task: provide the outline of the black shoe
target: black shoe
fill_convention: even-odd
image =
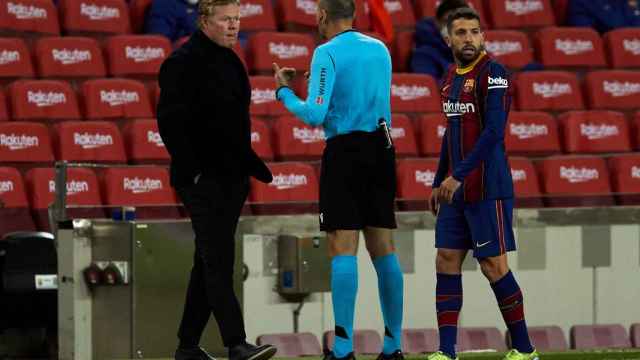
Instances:
[[[391,354],[387,355],[382,352],[378,355],[377,360],[404,360],[404,356],[401,350],[396,350]]]
[[[247,343],[242,344],[229,348],[229,360],[266,360],[272,357],[276,354],[277,350],[275,346],[268,344],[257,346]]]
[[[175,360],[217,360],[209,354],[203,349],[198,347],[192,348],[178,348],[175,353]]]
[[[356,360],[356,359],[353,352],[351,352],[345,356],[341,358],[335,357],[334,353],[331,351],[329,351],[329,352],[325,354],[323,360]]]

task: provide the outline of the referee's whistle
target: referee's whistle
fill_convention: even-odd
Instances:
[[[389,128],[384,118],[380,118],[378,121],[378,125],[383,131],[385,136],[386,144],[386,148],[390,148],[393,147],[393,143]]]

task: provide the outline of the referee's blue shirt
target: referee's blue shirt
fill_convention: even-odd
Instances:
[[[299,99],[289,87],[281,87],[277,92],[277,97],[289,111],[304,122],[312,126],[323,126],[327,140],[335,136],[357,131],[374,132],[377,128],[378,119],[384,118],[390,128],[391,111],[390,106],[392,65],[389,52],[383,42],[350,29],[335,36],[331,40],[315,49],[312,60],[308,88],[308,96],[306,100]]]

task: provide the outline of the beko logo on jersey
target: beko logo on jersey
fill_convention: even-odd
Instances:
[[[16,19],[24,20],[31,19],[47,19],[47,13],[46,9],[36,7],[32,5],[27,6],[22,4],[16,4],[8,1],[7,6],[7,13],[14,15]]]
[[[2,50],[0,53],[0,65],[6,65],[12,63],[19,62],[21,58],[19,52],[17,51]]]
[[[597,179],[599,178],[599,173],[597,169],[582,167],[583,168],[578,168],[574,166],[569,167],[561,166],[560,169],[560,179],[566,179],[570,183],[582,183]]]
[[[107,103],[111,106],[118,106],[127,104],[132,103],[136,103],[140,101],[139,94],[135,92],[123,90],[117,91],[119,90],[100,90],[100,102]]]
[[[486,50],[491,54],[495,56],[502,56],[523,51],[522,43],[515,41],[486,41]]]
[[[77,64],[83,62],[91,61],[92,58],[90,50],[81,50],[75,49],[71,50],[65,49],[60,50],[56,49],[52,49],[52,56],[54,61],[57,61],[65,65]]]
[[[400,97],[404,101],[408,101],[418,99],[418,98],[431,96],[431,93],[428,87],[421,86],[415,85],[392,85],[391,92],[393,96]]]
[[[595,50],[592,42],[588,40],[571,40],[567,39],[563,40],[559,39],[555,39],[555,46],[556,50],[561,52],[567,55],[577,55]]]
[[[276,91],[273,89],[267,89],[253,88],[251,95],[251,101],[257,105],[272,102],[276,100]]]
[[[36,104],[37,107],[42,107],[53,106],[58,104],[62,104],[66,103],[66,97],[64,93],[49,92],[39,91],[30,91],[30,89],[27,93],[27,103],[31,103]]]
[[[472,103],[468,103],[454,102],[450,101],[443,102],[443,111],[448,117],[455,116],[467,113],[475,113],[475,105]]]
[[[523,15],[529,14],[535,12],[544,10],[544,5],[541,0],[506,0],[505,3],[505,9],[507,12],[511,12],[518,16]]]
[[[632,83],[627,81],[623,82],[617,81],[606,81],[606,79],[603,83],[603,91],[610,94],[614,97],[619,97],[628,96],[634,94],[640,93],[640,83]]]
[[[515,136],[520,140],[533,138],[548,135],[549,131],[546,125],[533,124],[517,123],[511,123],[509,128],[510,130],[510,134]]]
[[[632,40],[628,39],[624,39],[623,42],[623,46],[624,50],[633,54],[634,55],[640,55],[640,39],[633,38]]]
[[[308,15],[315,15],[317,12],[317,4],[315,1],[307,0],[296,0],[296,8],[300,9],[303,12]]]
[[[501,88],[507,88],[508,86],[508,80],[504,78],[500,77],[492,78],[494,77],[489,76],[488,79],[488,89]]]
[[[13,151],[26,149],[31,147],[35,147],[39,146],[39,140],[37,136],[29,136],[24,134],[18,135],[12,133],[8,135],[6,134],[0,134],[0,146],[4,146],[8,148]]]
[[[241,4],[240,7],[240,17],[243,18],[260,15],[264,12],[262,5],[258,4]]]
[[[92,20],[105,20],[118,18],[120,17],[120,13],[119,9],[115,8],[111,8],[106,6],[98,6],[90,4],[81,3],[80,14],[86,16]]]
[[[290,189],[302,186],[307,185],[307,177],[304,175],[299,175],[291,173],[292,174],[284,174],[280,173],[272,177],[273,181],[268,186],[273,186],[280,190]]]
[[[320,142],[324,140],[325,135],[323,130],[319,128],[312,128],[314,129],[307,128],[303,128],[293,127],[293,138],[302,142],[306,144],[311,143],[315,143]]]
[[[125,177],[123,180],[123,190],[129,190],[135,194],[144,193],[148,193],[153,191],[162,189],[163,185],[161,180],[157,179],[146,178],[142,179],[138,177],[132,178]]]
[[[598,125],[592,124],[580,124],[580,129],[581,135],[586,137],[590,140],[596,140],[605,138],[619,135],[619,130],[617,126],[613,125],[602,124]]]
[[[513,169],[512,167],[511,171],[512,179],[513,182],[517,182],[526,181],[527,178],[526,171],[522,169]]]
[[[158,147],[164,147],[164,144],[160,135],[159,132],[151,131],[153,130],[148,130],[147,133],[147,141],[150,143],[154,144]]]
[[[279,43],[269,42],[269,50],[270,54],[274,55],[281,59],[292,59],[292,58],[308,56],[309,54],[309,49],[305,46],[297,45],[293,44],[287,45],[281,42]]]
[[[435,178],[435,172],[430,170],[421,171],[416,169],[415,174],[415,181],[422,184],[427,187],[432,187],[433,182]]]
[[[141,62],[145,62],[152,61],[156,59],[160,59],[165,57],[165,52],[163,48],[153,48],[149,46],[145,48],[140,46],[130,47],[132,46],[125,46],[125,57],[128,59],[132,59],[135,63]]]
[[[67,195],[73,195],[85,192],[89,192],[89,184],[85,181],[79,181],[73,180],[66,183]],[[55,193],[56,189],[56,185],[54,180],[50,180],[48,184],[50,194],[51,193]]]
[[[0,181],[0,194],[1,194],[14,191],[14,184],[12,181],[8,180],[6,181]]]
[[[631,177],[635,179],[640,179],[640,167],[634,166],[632,166],[631,171]],[[0,187],[0,191],[1,193],[1,189]]]
[[[544,98],[551,98],[558,97],[564,95],[571,94],[572,90],[571,85],[566,83],[560,83],[556,82],[552,83],[547,82],[539,83],[533,82],[533,93],[536,95],[540,95]]]

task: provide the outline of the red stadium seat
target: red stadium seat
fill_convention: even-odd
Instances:
[[[435,114],[424,114],[418,121],[420,154],[424,156],[439,156],[441,151],[442,144],[442,140],[445,134],[447,127],[447,120],[443,113],[437,113]]]
[[[630,333],[632,345],[636,348],[640,348],[640,323],[636,323],[631,325]]]
[[[103,35],[120,34],[126,34],[131,32],[131,28],[128,4],[123,0],[59,0],[59,4],[63,29],[70,35],[82,35],[99,34]]]
[[[303,332],[301,333],[266,334],[257,337],[257,345],[270,344],[277,347],[279,356],[286,357],[317,356],[322,356],[322,349],[320,343],[315,335],[309,332]]]
[[[9,80],[17,78],[30,78],[34,76],[34,68],[32,62],[30,53],[24,40],[20,38],[0,38],[0,79],[9,81]]]
[[[252,129],[251,132],[251,141],[252,147],[256,153],[261,159],[266,160],[273,160],[274,156],[273,149],[271,142],[271,134],[270,130],[268,126],[264,120],[256,119],[252,119],[251,122]]]
[[[310,0],[279,0],[276,4],[277,17],[281,28],[285,31],[311,31],[316,25],[317,2]]]
[[[156,119],[136,119],[129,122],[125,125],[122,131],[126,150],[129,161],[134,164],[169,164],[170,158],[165,146],[159,133]]]
[[[614,156],[608,159],[608,163],[611,176],[612,189],[616,194],[617,201],[621,205],[635,205],[640,204],[640,154],[629,154]]]
[[[584,108],[584,102],[581,94],[581,90],[576,75],[568,72],[554,71],[538,71],[534,72],[525,72],[518,75],[517,80],[517,96],[518,109],[523,110],[549,110],[553,111],[570,110],[579,110]]]
[[[630,348],[631,344],[625,328],[619,324],[609,324],[605,325],[575,325],[571,328],[570,332],[571,348],[578,350],[586,350],[616,348]]]
[[[276,31],[276,26],[272,2],[268,0],[248,0],[242,2],[240,6],[241,25],[242,31]]]
[[[606,63],[603,44],[599,34],[594,29],[582,27],[569,28],[565,27],[550,27],[539,30],[535,35],[535,43],[539,58],[544,66],[549,67],[604,67]]]
[[[408,354],[421,354],[435,352],[439,349],[438,331],[435,329],[402,329],[402,337],[403,351]]]
[[[640,29],[634,28],[622,28],[610,31],[604,34],[604,40],[610,65],[615,68],[635,68],[640,67]]]
[[[570,0],[552,0],[552,4],[553,6],[556,23],[557,25],[562,26],[566,24],[566,20],[568,7],[569,3]]]
[[[382,347],[382,342],[379,333],[374,330],[353,330],[353,343],[354,353],[357,355],[368,355],[379,354],[380,350]],[[335,333],[334,331],[327,331],[323,333],[323,350],[326,352],[333,348]]]
[[[426,210],[428,206],[428,200],[432,191],[432,184],[435,177],[438,165],[438,159],[426,159],[406,159],[398,160],[397,165],[397,198],[400,202],[399,207],[403,210]]]
[[[95,174],[92,170],[84,168],[70,168],[67,170],[66,191],[67,214],[69,218],[104,218],[105,214],[102,203],[98,182]],[[48,208],[55,200],[56,193],[55,172],[54,168],[35,168],[30,170],[26,173],[25,178],[28,189],[33,216],[38,229],[45,231],[50,231],[48,212]]]
[[[510,68],[517,69],[522,68],[533,61],[533,51],[528,36],[523,32],[512,30],[490,30],[485,32],[485,45],[488,53],[498,60],[501,63]]]
[[[416,113],[433,112],[438,112],[441,110],[440,97],[440,93],[435,81],[431,76],[423,74],[394,73],[392,77],[391,98],[391,108],[392,112]]]
[[[283,115],[288,114],[288,112],[281,102],[276,100],[276,88],[273,76],[251,76],[250,78],[251,88],[251,102],[250,111],[252,115]]]
[[[506,148],[509,154],[527,155],[547,155],[561,152],[559,139],[557,122],[551,115],[545,112],[517,112],[515,111],[510,113],[505,136],[505,142]]]
[[[291,67],[301,70],[305,70],[309,68],[312,54],[315,47],[315,42],[312,36],[308,34],[268,32],[262,32],[253,34],[249,37],[248,48],[250,55],[248,61],[249,69],[257,73],[263,73],[266,75],[272,75],[273,69],[272,63],[276,62],[282,67]]]
[[[578,206],[609,206],[613,204],[608,170],[604,159],[599,157],[575,157],[563,156],[561,157],[553,157],[542,160],[538,165],[538,171],[541,178],[541,182],[544,193],[548,196],[545,200],[547,206],[555,207]]]
[[[9,113],[7,104],[7,100],[4,92],[1,88],[0,90],[0,122],[9,120]]]
[[[0,239],[6,234],[16,231],[27,231],[36,229],[30,213],[25,188],[21,174],[17,169],[9,167],[0,167],[0,220]]]
[[[626,110],[640,108],[640,72],[632,71],[617,70],[615,71],[595,71],[587,74],[585,84],[590,107],[593,109],[617,109]]]
[[[640,112],[636,112],[636,113],[631,123],[631,139],[633,147],[637,150],[640,149]]]
[[[322,155],[325,145],[325,137],[324,130],[319,127],[312,127],[292,116],[284,116],[277,119],[273,125],[274,141],[274,152],[276,159],[283,160],[318,160]]]
[[[416,16],[418,20],[422,19],[426,17],[435,17],[436,13],[437,5],[438,7],[443,0],[416,0],[415,3],[415,10]],[[480,16],[484,28],[486,28],[486,24],[487,17],[485,17],[484,10],[483,2],[487,0],[467,0],[466,3],[477,12]]]
[[[105,64],[100,47],[95,39],[82,37],[52,37],[50,38],[41,38],[35,44],[35,56],[40,77],[76,78],[97,77],[102,77],[106,76]]]
[[[564,150],[567,153],[591,153],[624,152],[631,150],[631,145],[629,131],[629,126],[624,114],[618,112],[608,111],[573,111],[560,115],[558,119],[562,127]]]
[[[563,331],[559,326],[533,326],[528,328],[528,330],[532,345],[539,351],[549,352],[554,351],[556,352],[568,350],[568,344]],[[511,344],[511,341],[508,329],[506,335],[507,344]]]
[[[170,185],[168,169],[161,167],[151,166],[147,167],[125,168],[110,168],[105,171],[101,181],[102,192],[105,205],[117,207],[122,206],[136,206],[136,219],[156,219],[163,218],[172,219],[181,217],[177,207],[177,200],[174,192]]]
[[[157,75],[161,64],[164,60],[171,53],[172,49],[170,41],[165,37],[158,35],[118,35],[107,38],[106,45],[106,52],[109,65],[109,73],[112,76],[127,77],[133,76],[146,77],[153,77]]]
[[[491,17],[491,21],[494,28],[498,29],[509,28],[527,28],[551,26],[555,24],[553,10],[549,0],[488,0],[488,13]]]
[[[403,72],[410,71],[409,64],[414,46],[414,39],[415,31],[397,31],[395,35],[392,47],[392,51],[393,69],[398,72]]]
[[[132,79],[96,79],[84,82],[82,86],[82,90],[84,102],[84,112],[87,119],[140,118],[146,118],[153,117],[153,113],[150,102],[150,98],[147,89],[143,83]]]
[[[278,213],[308,213],[317,211],[318,191],[318,181],[315,170],[311,165],[302,163],[271,163],[269,166],[273,175],[273,181],[269,184],[265,184],[251,178],[251,190],[249,198],[253,205],[253,213],[259,215]]]
[[[384,0],[384,6],[391,18],[393,26],[396,28],[401,28],[414,30],[416,22],[415,16],[413,10],[412,2],[409,0]]]
[[[80,119],[81,117],[76,94],[69,83],[64,81],[48,80],[20,80],[11,84],[9,88],[9,94],[11,101],[11,107],[13,111],[13,119],[18,120],[57,120]]]
[[[49,164],[53,162],[54,158],[48,129],[44,124],[32,122],[4,122],[0,124],[0,163],[21,165],[28,165]]]
[[[369,16],[369,10],[367,0],[355,0],[355,8],[356,6],[355,15],[354,26],[357,30],[362,31],[369,31],[371,26]]]
[[[533,164],[529,159],[525,158],[512,157],[509,159],[516,200],[516,207],[542,207],[543,205],[538,177]]]
[[[491,349],[499,351],[504,351],[506,348],[502,335],[498,329],[494,327],[463,327],[459,329],[459,336],[462,340],[459,347],[459,351],[472,350],[482,350]]]
[[[55,147],[56,156],[59,160],[116,163],[126,163],[126,156],[123,141],[119,129],[115,123],[103,121],[69,121],[59,123],[55,125]]]
[[[407,115],[401,114],[393,114],[392,117],[391,136],[393,140],[397,156],[417,156],[417,147],[416,138],[412,122]]]
[[[28,34],[49,36],[51,35],[60,35],[60,28],[57,9],[51,0],[12,0],[8,1],[3,1],[0,7],[0,33],[9,34],[20,34],[22,37]]]

